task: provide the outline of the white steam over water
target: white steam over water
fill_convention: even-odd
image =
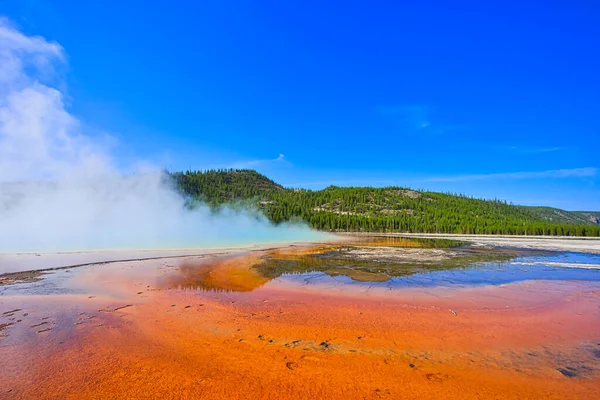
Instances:
[[[129,248],[154,249],[202,247],[313,239],[322,236],[304,226],[292,225],[274,227],[262,214],[226,209],[215,215],[207,206],[190,211],[184,205],[184,199],[167,183],[159,169],[147,169],[129,174],[120,174],[106,149],[91,137],[84,134],[81,124],[65,107],[63,93],[58,88],[63,86],[56,69],[65,63],[66,58],[62,47],[43,38],[24,35],[7,20],[0,18],[0,252],[35,251],[60,251]]]

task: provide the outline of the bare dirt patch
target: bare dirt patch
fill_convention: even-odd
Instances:
[[[360,247],[356,248],[352,248],[341,253],[339,258],[344,258],[382,262],[413,263],[434,263],[449,260],[461,254],[460,252],[444,249],[408,248],[380,247]]]

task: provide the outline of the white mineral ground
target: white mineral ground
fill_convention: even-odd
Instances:
[[[110,262],[159,259],[164,258],[179,258],[212,254],[232,254],[255,250],[264,250],[277,247],[294,246],[303,246],[312,244],[316,242],[272,242],[267,243],[233,246],[218,248],[167,249],[145,250],[117,250],[85,251],[25,253],[0,253],[0,274],[51,269],[56,268],[94,264],[102,264]],[[344,240],[348,238],[338,238],[326,242],[330,243]]]
[[[450,234],[431,234],[403,233],[401,234],[369,234],[371,235],[392,236],[414,238],[451,239],[469,242],[479,246],[507,247],[529,249],[568,251],[600,254],[600,238],[582,237],[575,237],[529,236],[511,236],[489,235],[472,235]]]
[[[47,253],[0,253],[0,274],[72,266],[120,261],[139,260],[202,255],[219,253],[230,254],[243,251],[256,250],[262,250],[275,247],[284,247],[288,245],[308,245],[312,242],[279,243],[274,242],[265,244],[217,248],[210,248],[155,250],[117,250],[95,251],[82,251]],[[404,234],[367,234],[371,236],[392,236],[416,238],[452,239],[469,242],[476,246],[489,247],[508,247],[530,249],[568,251],[600,254],[600,238],[562,237],[527,236],[458,235],[438,234]],[[354,236],[364,236],[360,234],[350,234],[337,237],[339,241],[349,240]],[[408,251],[422,251],[421,248]],[[333,240],[329,243],[337,241]]]

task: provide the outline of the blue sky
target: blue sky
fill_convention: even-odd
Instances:
[[[506,199],[515,203],[549,205],[569,209],[600,209],[599,149],[600,141],[600,7],[595,1],[459,2],[400,2],[240,1],[188,2],[3,0],[0,11],[25,33],[61,43],[69,59],[64,73],[70,109],[93,132],[107,133],[116,139],[114,151],[123,167],[141,159],[173,170],[218,167],[244,167],[258,169],[284,185],[319,188],[330,185],[397,185]]]

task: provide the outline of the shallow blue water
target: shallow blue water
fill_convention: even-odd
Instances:
[[[410,275],[394,277],[384,282],[364,282],[356,281],[347,276],[331,276],[323,272],[315,272],[295,274],[283,274],[280,279],[292,281],[310,283],[333,283],[347,285],[394,288],[413,287],[463,286],[484,285],[498,285],[522,281],[543,280],[559,280],[600,282],[600,269],[595,269],[575,267],[575,264],[600,267],[600,256],[582,253],[562,252],[556,252],[531,256],[519,257],[507,262],[484,263],[446,270],[435,270],[427,271],[425,267]],[[552,265],[552,263],[570,264],[570,266],[562,266]]]

